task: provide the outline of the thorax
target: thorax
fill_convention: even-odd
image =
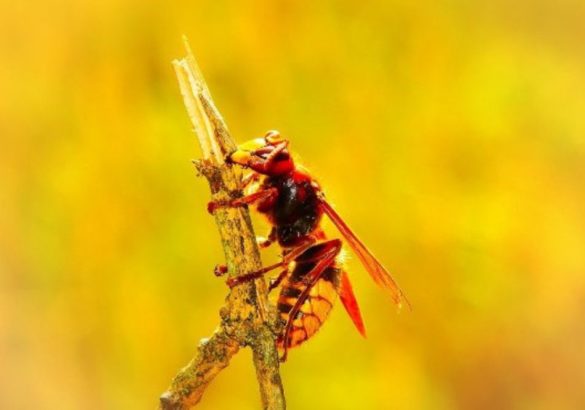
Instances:
[[[263,181],[263,189],[276,188],[278,193],[277,197],[269,203],[258,203],[258,211],[266,214],[269,220],[275,227],[278,240],[282,247],[292,247],[306,236],[315,230],[321,217],[321,212],[318,201],[316,185],[307,173],[295,171],[285,175],[268,177]]]

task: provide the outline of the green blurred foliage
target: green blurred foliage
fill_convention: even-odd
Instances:
[[[153,409],[175,372],[189,360],[199,339],[212,332],[227,288],[211,272],[223,258],[214,223],[204,209],[209,196],[205,180],[196,178],[189,160],[199,155],[169,61],[184,54],[180,35],[188,35],[219,107],[237,139],[243,141],[274,127],[290,138],[302,161],[315,173],[340,212],[399,279],[415,310],[397,315],[386,294],[375,287],[354,258],[348,264],[370,333],[364,342],[339,307],[313,341],[293,352],[282,370],[290,409],[573,409],[585,406],[585,331],[582,323],[585,306],[585,155],[585,58],[583,1],[338,1],[81,1],[55,0],[24,2],[0,0],[0,310],[0,409]],[[208,389],[200,409],[258,409],[259,397],[249,353],[242,351]],[[257,220],[258,234],[267,228]]]

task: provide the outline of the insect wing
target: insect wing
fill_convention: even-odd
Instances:
[[[412,307],[404,294],[390,274],[381,264],[343,220],[328,202],[324,198],[320,198],[320,203],[323,210],[342,234],[347,242],[358,257],[374,281],[380,286],[389,290],[394,301],[400,308],[404,301],[409,307]]]
[[[352,286],[350,282],[346,272],[342,272],[341,279],[338,291],[339,296],[342,303],[347,312],[358,331],[363,337],[366,337],[366,333],[365,328],[359,307],[357,301],[353,292]]]

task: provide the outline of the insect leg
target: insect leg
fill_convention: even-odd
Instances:
[[[287,252],[283,254],[283,262],[287,263],[287,264],[291,262],[301,255],[310,248],[317,242],[317,238],[312,235],[308,235],[310,236],[305,237],[301,243],[294,248],[290,248]]]
[[[269,271],[275,269],[283,264],[278,264],[269,266],[258,271],[247,274],[241,275],[237,277],[228,279],[226,282],[230,288],[249,281],[257,279],[262,276]],[[281,271],[276,278],[271,280],[270,282],[268,291],[270,292],[280,284],[284,278],[288,275],[289,271],[288,267]]]
[[[274,288],[278,287],[284,278],[289,274],[289,270],[287,266],[287,269],[283,270],[275,279],[271,280],[269,287],[269,292],[273,290]]]
[[[281,267],[285,264],[282,260],[281,262],[265,267],[256,271],[237,276],[238,277],[229,278],[226,282],[229,287],[232,288],[243,283],[260,278],[266,273],[277,268]]]
[[[257,244],[261,250],[269,247],[272,243],[273,242],[269,239],[265,237],[263,237],[257,236],[256,239]]]
[[[219,264],[214,267],[214,275],[218,277],[223,276],[228,270],[227,266],[222,264]]]
[[[267,238],[261,237],[256,237],[256,241],[258,245],[262,250],[268,247],[273,243],[275,239],[275,230],[276,229],[272,228]],[[215,276],[219,277],[224,275],[227,271],[227,266],[223,265],[215,265],[214,272]]]
[[[271,198],[275,198],[278,194],[278,190],[275,188],[266,189],[260,190],[249,195],[244,196],[240,198],[230,200],[218,201],[209,201],[207,208],[209,213],[213,214],[217,208],[222,207],[235,207],[244,206],[262,200],[266,200]]]
[[[260,175],[260,174],[256,172],[252,172],[243,178],[241,188],[243,189],[245,188],[252,183],[257,181],[259,179]]]
[[[257,271],[238,276],[233,278],[229,278],[226,283],[230,288],[249,281],[257,279],[266,273],[279,267],[286,266],[298,256],[302,254],[316,242],[315,238],[311,236],[308,236],[303,243],[286,254],[281,261],[263,268]],[[280,282],[282,279],[279,280],[279,284]]]
[[[270,230],[270,231],[267,237],[258,237],[256,238],[258,246],[262,249],[264,249],[270,246],[276,239],[276,231],[274,227]]]

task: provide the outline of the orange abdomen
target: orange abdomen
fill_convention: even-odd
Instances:
[[[303,283],[303,279],[315,266],[316,262],[312,261],[295,262],[291,273],[282,286],[277,305],[281,318],[288,323],[289,319],[292,321],[289,333],[285,340],[285,333],[277,339],[277,347],[282,348],[289,348],[298,346],[311,337],[319,330],[327,318],[337,297],[341,271],[335,262],[324,270],[321,277],[310,290],[305,300],[302,304],[295,318],[290,318],[290,313],[305,289],[307,285]]]

